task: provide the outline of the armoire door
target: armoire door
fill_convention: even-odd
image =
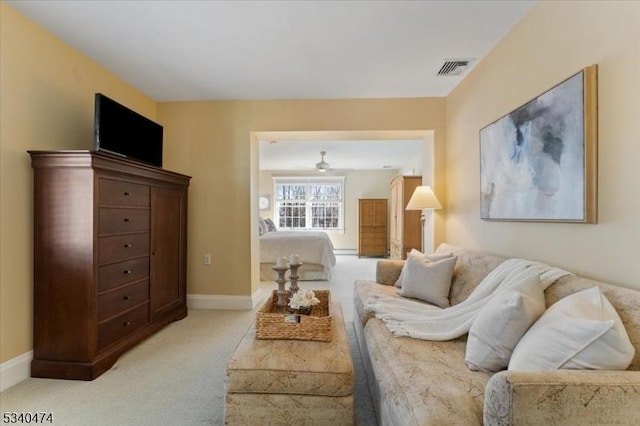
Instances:
[[[150,308],[150,315],[152,319],[177,306],[185,300],[184,265],[180,260],[185,258],[186,244],[184,223],[186,219],[186,194],[184,190],[153,187],[151,193],[151,208],[152,214],[151,223]]]
[[[358,256],[385,256],[387,251],[387,199],[359,199],[359,219],[358,242]]]
[[[373,212],[373,216],[374,220],[372,225],[374,226],[387,227],[387,200],[377,200],[372,204]]]

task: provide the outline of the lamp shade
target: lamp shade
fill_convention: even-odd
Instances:
[[[406,207],[406,210],[440,209],[442,206],[430,186],[418,186],[414,191]]]

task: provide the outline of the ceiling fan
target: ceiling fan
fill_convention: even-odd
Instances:
[[[329,170],[330,168],[330,164],[324,161],[324,157],[326,154],[325,150],[320,152],[321,156],[321,161],[317,163],[316,164],[316,169],[320,172],[325,172]]]

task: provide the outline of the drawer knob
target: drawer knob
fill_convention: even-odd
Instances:
[[[126,218],[125,216],[124,221],[125,222],[131,222],[131,219],[130,218]]]
[[[128,295],[124,295],[123,297],[123,301],[124,299],[125,301],[130,299],[130,296]]]
[[[132,274],[132,270],[124,270],[123,273],[126,274]]]
[[[128,192],[124,192],[124,196],[130,196],[130,193]]]
[[[132,246],[132,244],[126,244],[125,243],[124,248],[131,248]]]
[[[126,321],[123,325],[126,327],[127,326],[131,325],[131,321]]]

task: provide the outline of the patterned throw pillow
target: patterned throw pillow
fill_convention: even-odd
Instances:
[[[267,227],[268,232],[276,232],[277,230],[277,229],[273,221],[269,218],[265,219],[265,220]]]
[[[261,216],[259,219],[259,236],[263,236],[268,230],[266,222]]]

